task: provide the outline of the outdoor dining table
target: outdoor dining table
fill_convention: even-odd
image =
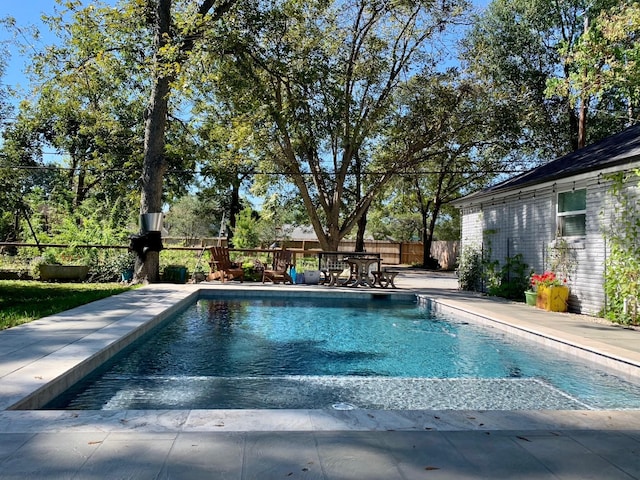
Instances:
[[[354,282],[349,285],[349,287],[357,287],[361,285],[365,285],[373,288],[374,285],[369,275],[369,268],[373,263],[378,264],[381,260],[377,257],[372,257],[358,256],[356,257],[345,257],[345,259],[353,268],[355,272],[355,277]]]

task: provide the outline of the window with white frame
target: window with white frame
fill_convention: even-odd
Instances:
[[[585,236],[586,232],[586,189],[575,189],[575,190],[558,193],[557,204],[557,234],[562,237],[579,236]]]

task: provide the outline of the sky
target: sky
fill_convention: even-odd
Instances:
[[[32,46],[36,49],[50,43],[55,37],[47,31],[40,19],[42,13],[53,14],[56,8],[60,8],[55,0],[0,0],[0,19],[9,16],[14,17],[18,26],[23,28],[29,25],[36,25],[41,31],[42,38]],[[0,80],[4,84],[13,87],[27,87],[27,83],[24,75],[25,59],[14,45],[9,47],[11,55],[5,74]],[[4,26],[0,26],[0,42],[12,40],[13,32],[8,32]],[[484,8],[490,0],[473,0],[474,5],[478,8]],[[106,3],[115,3],[115,0]]]
[[[53,39],[53,35],[47,35],[46,28],[42,28],[43,25],[40,19],[42,11],[50,14],[54,13],[54,8],[58,4],[53,0],[0,0],[0,18],[4,18],[9,16],[14,17],[18,26],[23,27],[30,25],[37,25],[40,29],[43,35],[42,39],[33,46],[36,48],[48,44]],[[25,60],[21,55],[16,46],[10,44],[9,49],[11,56],[4,76],[2,82],[13,87],[20,85],[26,87],[23,73],[25,66]],[[4,26],[0,26],[0,42],[9,41],[13,39],[13,32],[9,32]]]

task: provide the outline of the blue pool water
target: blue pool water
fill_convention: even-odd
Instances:
[[[51,403],[45,408],[97,409],[302,408],[455,409],[601,409],[640,408],[640,387],[555,350],[509,338],[502,332],[451,318],[433,316],[428,308],[409,302],[378,300],[226,298],[217,300],[203,299],[119,355],[98,371]]]

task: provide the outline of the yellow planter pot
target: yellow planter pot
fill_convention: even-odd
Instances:
[[[568,308],[569,287],[565,286],[544,286],[540,285],[537,289],[536,307],[544,310],[558,312],[566,312]]]

